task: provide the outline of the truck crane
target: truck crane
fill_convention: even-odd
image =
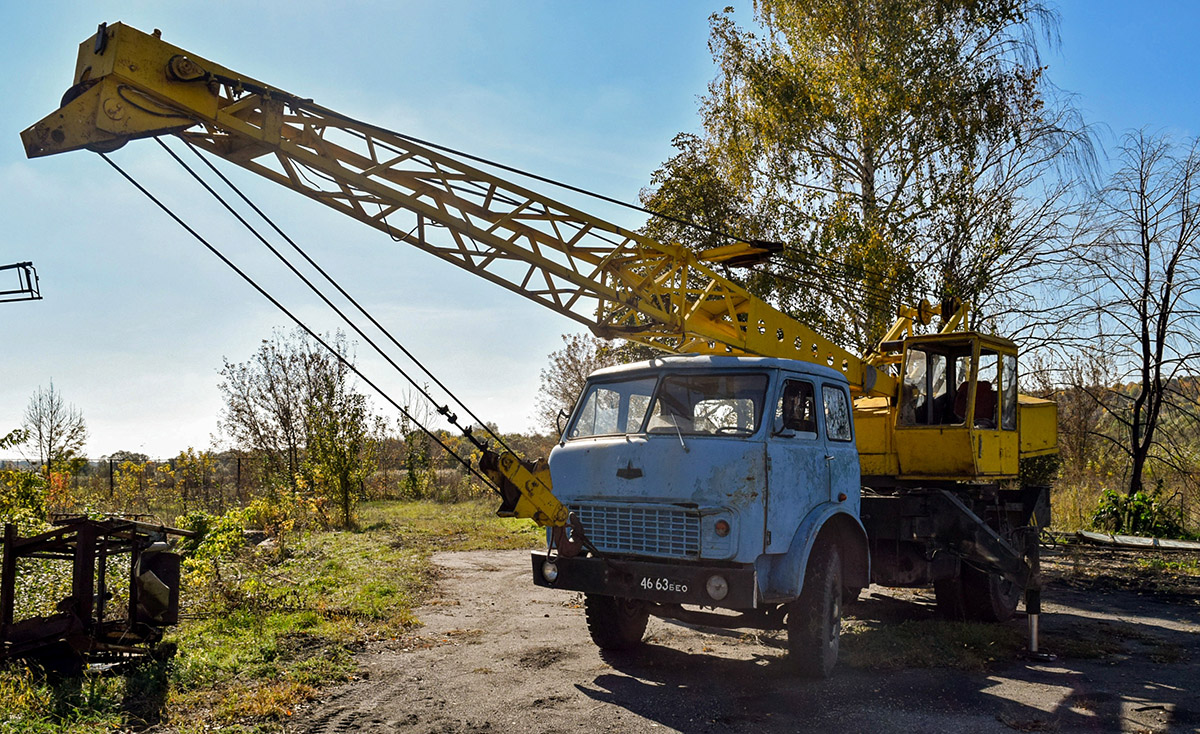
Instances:
[[[585,325],[600,337],[625,339],[675,355],[596,372],[589,380],[549,460],[527,461],[506,451],[486,451],[481,468],[498,482],[504,498],[498,514],[531,519],[549,529],[546,550],[531,554],[533,583],[584,593],[589,632],[601,648],[622,649],[640,645],[649,614],[717,626],[787,629],[790,658],[803,673],[826,677],[836,662],[842,603],[872,582],[892,586],[934,585],[938,606],[949,615],[984,620],[1007,620],[1024,590],[1034,641],[1038,608],[1037,530],[1049,522],[1048,491],[1017,482],[1020,459],[1056,452],[1055,404],[1018,394],[1018,345],[972,328],[968,304],[921,304],[903,311],[875,351],[857,356],[718,273],[720,265],[747,265],[772,254],[765,243],[739,242],[698,253],[612,224],[471,164],[439,147],[341,114],[166,43],[159,34],[107,23],[79,47],[74,79],[57,110],[21,133],[29,158],[85,149],[107,153],[133,140],[171,134]]]

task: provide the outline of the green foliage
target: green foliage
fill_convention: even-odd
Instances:
[[[1090,160],[1090,145],[1073,110],[1055,100],[1038,59],[1038,31],[1053,35],[1054,15],[1038,1],[891,0],[887,2],[763,0],[754,3],[755,29],[738,26],[731,8],[712,16],[710,46],[719,71],[701,102],[704,135],[678,135],[673,142],[678,152],[656,172],[642,198],[648,208],[743,238],[782,242],[788,247],[767,277],[753,276],[748,286],[845,346],[872,347],[901,304],[953,296],[977,303],[982,296],[1004,294],[1000,284],[1057,232],[1061,214],[1056,202],[1066,194],[1057,164],[1074,155]],[[699,249],[729,242],[671,222],[653,221],[646,227],[650,235]]]
[[[1061,466],[1061,457],[1059,453],[1047,455],[1023,458],[1019,462],[1019,480],[1022,485],[1051,485],[1060,474]]]
[[[126,687],[126,680],[97,674],[67,679],[51,678],[33,668],[13,666],[0,670],[0,734],[81,734],[105,730],[116,730],[123,721],[118,706]]]
[[[159,507],[170,506],[176,497],[171,481],[172,477],[170,467],[165,464],[125,460],[113,469],[113,483],[106,503],[116,512],[151,514]]]
[[[233,558],[245,545],[246,520],[248,512],[245,508],[237,508],[219,516],[213,516],[203,511],[195,510],[177,519],[176,526],[197,533],[196,537],[185,539],[179,546],[185,556],[183,562],[184,580],[190,591],[202,594],[207,602],[227,601],[234,598],[237,590],[236,579],[228,580],[222,577],[222,565]]]
[[[406,499],[414,500],[425,499],[430,495],[429,491],[434,479],[431,456],[431,439],[422,431],[413,427],[407,416],[401,418],[401,427],[404,444],[404,472],[401,482],[401,496]]]
[[[1138,492],[1128,495],[1109,489],[1102,493],[1099,505],[1092,518],[1093,527],[1115,533],[1164,538],[1187,539],[1195,536],[1186,530],[1181,509],[1177,506],[1171,506],[1161,495],[1161,487],[1148,492]]]
[[[197,450],[189,447],[177,455],[172,462],[173,466],[169,465],[165,468],[165,472],[171,479],[174,492],[180,499],[185,507],[198,504],[211,510],[222,505],[223,499],[218,491],[214,497],[212,479],[215,469],[215,455],[210,451]]]
[[[81,452],[87,437],[86,425],[81,413],[76,407],[65,402],[61,393],[56,390],[51,379],[48,388],[39,388],[30,399],[24,415],[25,443],[30,446],[47,473],[54,472],[74,473],[87,463]]]
[[[370,419],[366,397],[351,390],[344,380],[335,379],[330,373],[318,376],[306,407],[306,450],[302,470],[309,486],[319,495],[327,499],[337,508],[339,525],[349,527],[352,523],[354,509],[364,490],[366,478],[374,471],[376,448],[382,437],[382,423]]]
[[[0,526],[4,523],[16,524],[19,534],[28,536],[43,531],[47,526],[46,500],[47,482],[45,478],[33,472],[14,469],[0,469]],[[19,428],[0,438],[0,450],[7,450],[26,441],[27,433]]]
[[[1150,571],[1184,575],[1185,576],[1200,576],[1200,558],[1191,558],[1173,559],[1159,558],[1137,559],[1136,563],[1139,567]]]
[[[39,475],[24,471],[4,469],[0,471],[0,520],[5,523],[14,523],[18,528],[18,532],[23,535],[30,535],[45,529],[47,520],[45,504],[46,480]]]
[[[275,332],[247,362],[235,364],[227,360],[221,372],[226,405],[221,419],[222,428],[239,446],[262,458],[268,490],[300,492],[319,498],[322,511],[337,508],[336,522],[346,527],[353,523],[353,509],[364,491],[365,480],[375,467],[376,449],[382,438],[382,425],[371,416],[369,402],[355,388],[351,366],[353,347],[341,332],[323,339],[337,354],[332,353],[300,329],[291,333]],[[326,523],[336,519],[324,513]]]

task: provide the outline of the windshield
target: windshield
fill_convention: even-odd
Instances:
[[[751,435],[757,430],[762,416],[768,377],[762,374],[669,374],[660,381],[653,377],[589,384],[568,434],[571,439],[599,435],[642,433],[662,433],[686,435]]]
[[[639,432],[657,380],[653,376],[629,381],[593,384],[589,386],[575,420],[568,434],[569,438]]]

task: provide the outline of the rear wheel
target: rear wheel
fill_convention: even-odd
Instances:
[[[596,594],[586,594],[584,603],[585,615],[590,635],[594,643],[603,650],[630,650],[641,645],[648,619],[648,609],[646,603],[641,601]]]
[[[986,622],[1004,622],[1011,618],[1015,612],[1023,591],[1020,585],[1006,579],[1000,574],[986,573],[965,565],[962,569],[962,590],[965,615],[968,620]]]
[[[964,564],[959,577],[937,581],[934,585],[938,613],[942,618],[955,621],[1004,622],[1011,618],[1015,612],[1023,591],[1021,586],[1005,579],[1002,575],[984,572]]]
[[[787,622],[789,659],[798,672],[808,677],[825,678],[831,674],[837,661],[840,640],[842,597],[842,570],[837,546],[831,544],[823,544],[815,548],[810,558],[800,598],[788,605]]]

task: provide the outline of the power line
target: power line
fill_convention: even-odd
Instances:
[[[855,290],[885,302],[891,300],[894,294],[882,285],[875,285],[857,280],[848,274],[840,274],[805,266],[799,263],[781,262],[777,266],[796,275],[813,277],[832,282],[849,290]],[[833,294],[809,282],[809,286],[833,297]],[[781,275],[768,270],[758,270],[759,273],[780,277]]]

